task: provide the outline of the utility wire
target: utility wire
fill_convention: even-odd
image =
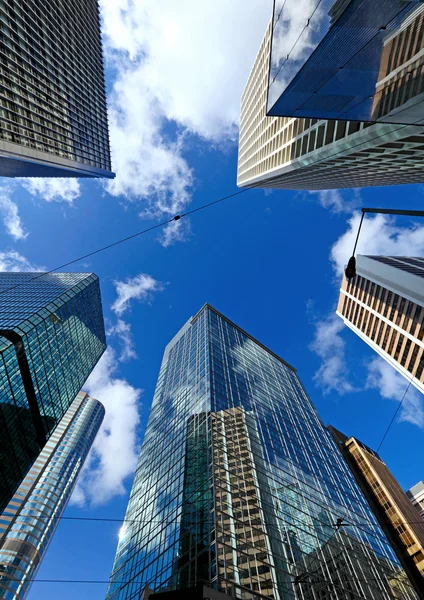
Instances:
[[[409,390],[415,375],[413,373],[405,390],[402,398],[398,405],[388,426],[376,451],[378,453],[383,444],[394,421],[399,411],[402,406],[407,394]],[[416,371],[418,367],[424,359],[423,357],[419,362]],[[375,456],[372,457],[375,458]]]
[[[40,273],[24,282],[16,284],[0,291],[0,294],[7,293],[17,288],[32,282],[33,281],[67,267],[75,263],[97,254],[154,230],[162,227],[175,221],[179,221],[181,218],[189,216],[210,207],[220,203],[228,199],[244,194],[260,186],[259,184],[219,198],[206,204],[181,214],[178,214],[171,218],[156,224],[150,227],[106,245],[86,254],[62,264],[47,271]]]
[[[131,519],[119,518],[97,517],[71,517],[69,516],[25,515],[21,513],[17,517],[28,519],[66,520],[79,521],[90,521],[126,523],[147,523],[172,524],[176,522],[178,518],[178,516],[171,520],[163,519],[165,520],[157,519]],[[189,525],[197,525],[211,522],[214,520],[205,518],[205,520],[199,521],[190,521]],[[422,519],[418,521],[399,521],[399,524],[424,524]],[[243,521],[241,517],[230,516],[234,521]],[[353,526],[357,526],[360,524],[354,523],[345,523],[345,525]],[[366,521],[369,523],[375,525],[372,521]],[[302,511],[301,510],[302,514],[307,514]],[[227,513],[222,513],[226,516],[227,516]],[[324,522],[320,521],[318,522],[322,523]]]
[[[171,223],[185,217],[215,205],[233,197],[241,195],[255,189],[278,189],[268,185],[261,187],[265,184],[269,184],[280,179],[280,176],[275,176],[253,184],[248,187],[186,212],[159,223],[129,236],[120,239],[112,243],[99,248],[91,252],[44,272],[38,274],[34,277],[24,282],[0,290],[0,295],[26,285],[39,278],[52,273],[111,248]],[[345,150],[338,150],[323,158],[323,162],[328,161],[329,159],[337,157],[342,154],[345,154]],[[367,140],[367,144],[387,135],[385,131]],[[391,130],[391,134],[408,126],[409,125],[402,125]],[[361,141],[349,147],[350,151],[365,143]],[[295,121],[301,118],[294,117]],[[416,125],[421,127],[424,131],[424,126]],[[316,164],[319,168],[320,163]],[[325,144],[322,148],[326,148]]]
[[[16,515],[16,519],[36,519],[59,520],[104,522],[131,523],[171,524],[176,523],[180,515],[176,515],[173,519],[132,519],[109,517],[79,517],[63,516],[35,515],[20,513]],[[402,397],[377,449],[377,454],[380,449],[406,397],[414,376],[412,376]],[[361,522],[354,522],[350,523],[346,522],[346,517],[344,525],[348,525],[361,528],[364,522],[376,527],[376,523],[360,516]],[[418,524],[424,524],[423,520],[411,521],[398,520],[393,523],[394,525],[399,524],[405,525]],[[202,521],[190,521],[190,525],[203,524],[214,519],[206,518]],[[370,467],[376,458],[374,454],[370,463]],[[300,481],[299,477],[295,477],[293,473],[289,475]],[[228,516],[224,509],[221,515]],[[241,488],[236,488],[241,492],[244,490]],[[328,485],[327,481],[319,480]],[[336,512],[336,508],[333,506],[333,512]],[[286,500],[285,504],[291,505]],[[304,514],[308,514],[303,511],[299,511]],[[233,517],[236,521],[240,519]],[[342,509],[347,507],[339,506]],[[319,522],[326,524],[322,521]],[[367,529],[368,534],[370,533]]]
[[[138,585],[150,586],[155,580],[145,581],[135,581],[131,580],[121,581],[114,581],[113,578],[106,580],[88,580],[66,579],[47,579],[25,578],[24,582],[41,583],[55,583],[78,584],[108,584],[113,583],[119,585],[135,584]],[[303,583],[309,583],[310,586],[327,583],[341,589],[345,589],[340,587],[340,583],[365,583],[371,585],[375,585],[374,581],[384,582],[383,578],[371,578],[367,579],[348,579],[344,580],[337,585],[333,581],[322,579],[318,582],[314,583],[304,581]],[[20,579],[2,575],[0,571],[0,583],[3,581],[20,581]],[[395,574],[385,576],[389,579],[394,579],[396,578]],[[202,581],[191,582],[192,583],[201,584]],[[406,585],[408,586],[408,581],[401,581]],[[255,590],[247,590],[254,594]],[[284,571],[285,574],[291,574],[290,572]],[[207,581],[203,581],[206,584],[211,583]],[[223,579],[220,581],[229,581],[224,579]],[[244,586],[239,586],[245,589]],[[258,580],[263,582],[265,580]]]

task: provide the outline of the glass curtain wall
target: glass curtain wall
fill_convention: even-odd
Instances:
[[[188,322],[166,348],[126,515],[126,522],[121,533],[107,596],[108,600],[137,599],[146,585],[157,591],[180,589],[204,583],[235,597],[247,600],[264,598],[313,600],[415,598],[415,593],[402,576],[397,560],[336,446],[321,421],[293,368],[207,304],[196,316]]]

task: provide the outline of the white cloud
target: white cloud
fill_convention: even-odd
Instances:
[[[130,324],[121,319],[118,318],[115,325],[110,327],[107,332],[108,336],[112,336],[114,335],[118,337],[121,343],[121,352],[119,360],[124,361],[137,358],[137,355],[135,349],[133,336],[131,330]]]
[[[0,211],[3,217],[5,227],[8,234],[16,241],[25,239],[29,235],[24,229],[22,225],[18,210],[18,206],[11,200],[12,190],[10,187],[5,186],[0,188]]]
[[[377,215],[373,217],[366,215],[364,219],[358,244],[356,254],[381,255],[395,255],[418,256],[424,253],[424,226],[419,224],[408,227],[400,227],[396,225],[394,220],[384,215]],[[348,221],[348,230],[336,241],[331,250],[331,258],[336,275],[341,277],[345,267],[352,253],[360,221],[360,214],[356,213]]]
[[[183,220],[177,221],[173,221],[166,225],[162,231],[159,241],[164,247],[168,247],[172,245],[177,242],[187,241],[191,235],[191,224],[187,217]]]
[[[28,192],[34,196],[48,202],[56,201],[57,202],[66,202],[70,204],[81,195],[80,185],[78,179],[72,178],[22,178],[18,180]]]
[[[191,0],[179,3],[169,0],[136,2],[132,0],[101,0],[106,59],[117,72],[109,103],[109,117],[113,167],[117,178],[106,183],[107,190],[114,195],[126,195],[128,199],[141,200],[149,210],[171,215],[181,212],[190,200],[193,187],[193,174],[183,154],[191,142],[187,133],[193,133],[214,142],[236,139],[240,97],[272,12],[272,2],[259,3],[254,0],[219,0],[201,3]],[[177,229],[169,227],[164,239],[166,245]]]
[[[118,296],[111,308],[118,316],[121,316],[129,307],[130,300],[135,299],[149,301],[153,293],[163,289],[163,284],[147,274],[141,273],[133,278],[129,278],[124,281],[116,281],[114,282]]]
[[[165,139],[162,133],[165,117],[157,104],[158,100],[147,86],[142,66],[131,65],[124,67],[121,60],[121,67],[110,98],[109,119],[113,168],[116,172],[116,178],[106,183],[107,191],[114,196],[125,195],[128,200],[143,199],[149,209],[172,216],[180,211],[189,202],[192,183],[192,172],[182,155],[181,139],[178,135],[176,140]]]
[[[117,362],[114,350],[109,347],[104,354],[85,385],[84,390],[103,404],[106,410],[105,418],[80,477],[72,499],[74,503],[81,505],[87,504],[96,505],[107,503],[111,498],[125,493],[125,479],[134,472],[138,458],[137,427],[140,420],[139,411],[139,401],[141,390],[134,388],[126,380],[116,376]]]
[[[27,258],[26,258],[15,250],[8,250],[4,251],[0,251],[0,272],[12,272],[35,271],[43,271],[44,267],[34,265],[29,262]]]
[[[321,359],[321,366],[314,378],[325,393],[333,390],[342,393],[360,391],[351,384],[352,375],[349,371],[346,360],[345,343],[342,335],[345,330],[344,322],[332,312],[328,317],[316,323],[315,337],[310,347]],[[371,217],[366,215],[363,223],[356,254],[385,255],[422,255],[424,251],[424,226],[416,224],[406,227],[399,227],[392,218],[382,215]],[[376,389],[385,398],[400,400],[409,382],[389,364],[377,356],[365,367],[366,375],[366,389]],[[338,286],[346,263],[352,252],[360,221],[360,215],[356,213],[348,221],[348,229],[332,247],[330,255]],[[424,428],[424,408],[421,394],[411,386],[404,401],[399,419]]]
[[[402,399],[409,384],[408,380],[396,371],[393,367],[380,357],[378,356],[371,361],[368,367],[368,375],[366,383],[366,388],[377,389],[382,397],[400,402]],[[403,401],[400,411],[399,420],[411,423],[423,429],[424,429],[424,410],[423,395],[411,385]]]
[[[316,322],[314,339],[309,348],[321,359],[321,366],[315,374],[314,379],[323,390],[324,394],[335,391],[341,394],[352,392],[356,390],[350,381],[346,360],[345,343],[340,334],[344,328],[344,323],[336,314],[332,313],[324,319]]]
[[[331,189],[329,190],[311,191],[309,193],[317,197],[322,207],[327,209],[334,213],[352,213],[353,210],[358,207],[360,200],[360,193],[358,189],[346,190]]]

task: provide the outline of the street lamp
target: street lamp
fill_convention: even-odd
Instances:
[[[365,213],[373,213],[393,215],[416,216],[420,217],[424,217],[424,211],[420,210],[410,210],[375,208],[361,208],[362,215],[352,255],[349,260],[347,266],[345,270],[345,275],[347,279],[352,279],[356,274],[356,261],[355,254],[358,241],[362,225],[364,219]]]

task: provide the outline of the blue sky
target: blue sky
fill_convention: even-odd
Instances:
[[[74,270],[94,271],[100,276],[109,348],[87,385],[87,390],[105,404],[108,416],[66,516],[123,518],[136,460],[165,345],[181,326],[207,301],[296,367],[322,419],[373,447],[377,447],[407,384],[334,316],[341,271],[351,252],[360,206],[422,208],[423,190],[419,185],[317,193],[255,190],[194,215],[175,229],[153,232],[79,263]],[[2,183],[0,195],[0,266],[1,270],[56,266],[189,208],[194,208],[236,190],[238,100],[271,13],[271,2],[259,3],[250,0],[218,1],[207,7],[187,0],[177,7],[174,2],[133,4],[124,0],[102,0],[106,50],[113,164],[118,176],[114,182],[46,180]],[[116,546],[119,523],[62,520],[37,578],[108,580]],[[423,444],[424,411],[420,394],[411,388],[402,409],[381,450],[381,455],[405,489],[424,477],[420,452],[413,452]],[[418,254],[424,252],[424,225],[405,218],[369,217],[362,231],[360,253]],[[106,585],[39,583],[33,583],[29,599],[104,599]]]

